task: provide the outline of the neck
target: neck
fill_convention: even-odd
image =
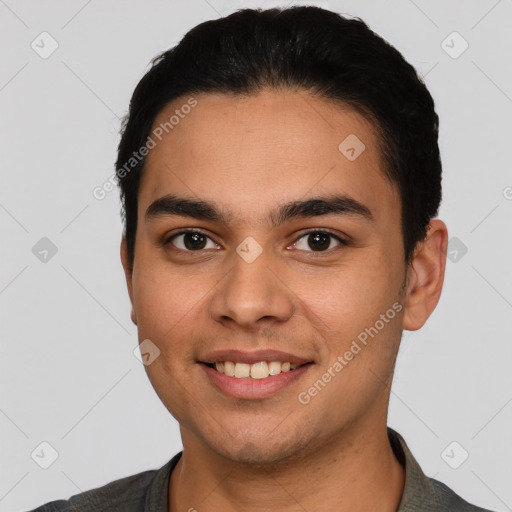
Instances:
[[[389,442],[386,425],[368,429],[354,428],[320,447],[305,449],[295,457],[270,464],[254,466],[228,459],[213,451],[188,432],[182,432],[184,449],[180,460],[171,475],[169,487],[169,512],[188,510],[206,512],[222,510],[228,512],[243,510],[249,512],[275,509],[286,512],[307,510],[311,512],[330,510],[338,512],[377,510],[384,512],[396,512],[404,490],[405,471],[396,458]]]

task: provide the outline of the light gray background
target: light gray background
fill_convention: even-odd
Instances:
[[[0,511],[18,511],[89,489],[130,474],[161,466],[182,447],[176,423],[158,399],[133,351],[137,343],[136,329],[129,320],[129,302],[118,254],[121,229],[117,189],[100,202],[91,191],[112,175],[120,123],[133,89],[154,55],[176,44],[192,26],[243,7],[270,7],[284,3],[215,0],[167,1],[86,0],[56,1],[0,0],[0,137],[1,150],[0,227],[1,231],[0,300],[1,329],[0,376]],[[312,3],[364,19],[370,27],[397,47],[424,77],[435,100],[441,121],[440,142],[444,167],[444,200],[440,213],[450,230],[452,260],[448,262],[445,286],[439,306],[421,332],[405,332],[391,397],[389,424],[402,433],[426,473],[446,483],[467,500],[498,511],[512,510],[512,382],[510,365],[512,353],[512,230],[511,118],[512,110],[512,2],[508,0],[457,1],[427,0],[334,1]],[[42,469],[30,455],[45,440],[58,452],[58,459],[47,469]],[[59,251],[43,263],[31,250],[42,237],[48,237]],[[45,60],[31,48],[32,41],[48,50],[52,42],[39,34],[47,30],[60,46]],[[43,446],[34,457],[40,463],[52,453]],[[470,456],[457,470],[449,467],[462,461],[465,449]],[[465,43],[454,30],[470,45],[467,50],[455,59]]]

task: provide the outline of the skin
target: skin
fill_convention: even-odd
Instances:
[[[139,191],[138,225],[133,269],[129,264],[124,239],[121,244],[121,255],[140,340],[150,339],[162,352],[145,370],[163,403],[180,424],[184,454],[170,477],[169,511],[321,511],[397,511],[404,488],[404,469],[395,458],[387,437],[386,423],[391,382],[402,331],[420,329],[438,303],[443,283],[448,235],[445,224],[437,218],[430,222],[426,239],[418,244],[410,266],[405,265],[400,220],[400,198],[396,187],[384,175],[378,137],[372,124],[348,107],[301,92],[266,90],[246,98],[208,94],[194,95],[199,104],[150,151]],[[222,393],[212,385],[197,361],[208,351],[222,349],[256,350],[269,348],[284,351],[314,362],[305,375],[272,396],[257,400],[236,399]],[[371,210],[373,221],[359,215],[337,214],[295,219],[275,227],[268,217],[280,204],[335,194],[346,194]],[[147,219],[145,213],[152,201],[168,194],[213,202],[231,216],[228,223],[168,215]],[[371,326],[396,302],[403,308],[306,406],[297,397],[319,379],[365,328]],[[346,246],[328,237],[325,251],[310,247],[305,230],[328,230],[351,241]],[[188,250],[183,236],[168,239],[182,228],[198,228],[208,237],[202,250]],[[367,148],[351,162],[337,148],[349,134],[356,134]],[[237,246],[249,235],[261,245],[262,254],[249,264],[236,253]],[[178,99],[161,111],[153,126],[166,121],[188,98]]]

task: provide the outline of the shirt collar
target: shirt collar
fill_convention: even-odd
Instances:
[[[394,430],[388,427],[388,437],[395,455],[398,460],[405,469],[405,482],[403,494],[397,512],[410,512],[419,510],[423,510],[430,505],[433,506],[437,504],[436,492],[431,479],[426,476],[411,452],[402,436]]]

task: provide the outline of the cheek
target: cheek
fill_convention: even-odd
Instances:
[[[180,275],[169,273],[168,269],[149,264],[145,266],[144,272],[134,273],[134,298],[137,321],[138,336],[140,341],[148,339],[158,347],[159,354],[150,365],[145,366],[146,372],[154,388],[166,406],[171,406],[173,416],[182,410],[175,411],[177,406],[187,402],[187,394],[184,388],[188,379],[187,374],[194,362],[190,340],[198,335],[197,311],[204,306],[205,290],[192,278],[187,279]]]
[[[217,281],[210,275],[198,276],[197,273],[180,267],[171,271],[168,264],[161,265],[154,261],[141,266],[140,271],[134,270],[133,286],[134,292],[134,305],[137,317],[137,325],[139,340],[149,339],[159,348],[160,356],[151,364],[145,368],[152,381],[158,383],[189,369],[195,362],[191,340],[200,339],[212,327],[208,323],[208,301]]]
[[[134,294],[134,304],[137,315],[137,322],[139,331],[149,329],[157,332],[171,329],[174,325],[179,326],[189,316],[195,314],[195,310],[201,307],[208,292],[212,287],[213,283],[193,275],[181,268],[171,271],[169,265],[162,265],[155,261],[143,263],[140,271],[134,270],[133,284]]]
[[[347,318],[357,319],[382,313],[381,308],[387,309],[394,301],[400,285],[398,274],[394,269],[386,267],[381,256],[375,257],[373,263],[371,256],[366,255],[359,262],[355,261],[343,268],[333,269],[325,274],[303,280],[301,286],[301,297],[307,306],[323,317],[328,318],[333,322],[345,323]]]
[[[317,332],[321,334],[330,361],[349,350],[353,340],[368,338],[381,354],[379,360],[399,339],[400,326],[399,316],[393,306],[399,299],[398,292],[401,282],[400,273],[394,267],[387,268],[383,263],[383,255],[376,252],[373,258],[368,253],[365,258],[339,269],[333,270],[324,276],[304,279],[299,287],[305,314]],[[371,334],[375,334],[375,324],[377,323],[378,336],[372,339]],[[367,355],[376,353],[372,350],[366,351]],[[381,315],[385,315],[385,324],[381,319]],[[373,343],[379,339],[380,343]]]

